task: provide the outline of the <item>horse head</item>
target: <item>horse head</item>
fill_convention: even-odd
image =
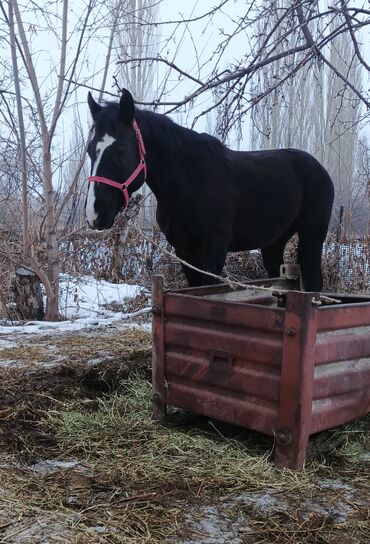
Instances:
[[[94,123],[93,134],[88,146],[88,153],[91,160],[91,173],[88,179],[89,183],[85,206],[85,211],[88,224],[91,228],[102,230],[110,228],[113,224],[115,218],[120,209],[127,207],[131,194],[142,186],[146,178],[145,149],[140,130],[135,119],[135,108],[132,95],[124,89],[119,103],[109,103],[103,106],[97,103],[89,92],[88,97],[88,103],[91,115]]]

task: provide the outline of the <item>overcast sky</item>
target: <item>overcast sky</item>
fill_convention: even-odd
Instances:
[[[220,40],[220,33],[221,29],[225,34],[232,33],[237,23],[238,14],[245,10],[245,1],[234,1],[227,2],[227,9],[222,10],[211,17],[208,16],[188,25],[182,24],[161,24],[158,28],[158,44],[156,53],[173,62],[184,71],[202,80],[209,76],[215,51]],[[170,0],[161,0],[159,8],[159,17],[162,22],[194,19],[209,12],[218,3],[214,0],[189,0],[182,2]],[[196,84],[185,77],[179,76],[177,72],[172,71],[166,85],[165,92],[162,97],[162,101],[179,101],[197,88]],[[222,57],[220,65],[224,67],[240,60],[241,55],[248,51],[248,40],[246,35],[242,33],[232,39],[232,45],[227,51],[227,55]],[[206,92],[196,103],[186,107],[180,114],[172,113],[171,116],[185,125],[190,126],[193,118],[210,104],[211,94]],[[92,65],[96,70],[105,57],[99,50],[98,43],[90,49]],[[158,81],[162,81],[169,69],[159,62],[158,66],[159,74]],[[196,130],[202,131],[207,130],[208,124],[207,119],[203,118],[195,125]],[[101,82],[101,73],[97,69],[98,75],[90,82],[93,87],[99,87]],[[106,86],[106,90],[111,90],[113,82],[112,77],[115,67],[112,62],[111,73]],[[170,108],[164,107],[160,111],[167,112]]]
[[[204,18],[190,25],[159,25],[158,53],[177,64],[182,69],[201,79],[205,79],[209,74],[211,64],[206,62],[214,57],[214,52],[220,40],[220,29],[226,34],[231,33],[235,27],[238,16],[245,11],[247,2],[243,0],[230,0],[222,11],[211,17]],[[107,26],[97,27],[87,45],[84,62],[81,67],[81,71],[75,76],[77,80],[100,89],[103,66],[106,54],[106,48],[109,32]],[[45,93],[56,85],[56,81],[50,76],[59,59],[59,49],[52,32],[36,28],[33,36],[34,50],[38,52],[35,57],[37,65],[37,70]],[[167,21],[194,18],[208,12],[217,4],[217,0],[161,0],[159,9],[160,21]],[[180,100],[195,89],[195,84],[173,72],[166,88],[165,100],[172,101]],[[248,36],[242,33],[233,39],[221,61],[221,68],[239,61],[249,51]],[[210,100],[210,93],[205,93],[200,99],[177,119],[189,126],[194,115],[206,107]],[[86,126],[89,122],[86,100],[87,88],[83,88],[74,94],[69,104],[77,103],[79,113]],[[78,19],[83,7],[81,0],[70,0],[70,13],[69,28],[71,29]],[[72,108],[62,116],[59,133],[65,137],[70,131],[74,113]],[[34,17],[31,9],[33,4],[29,2],[30,10],[22,14],[26,23],[26,28],[32,28]],[[72,62],[77,45],[76,38],[69,42],[69,62]],[[364,53],[370,55],[370,46],[369,31],[364,37]],[[116,65],[112,62],[106,89],[112,91],[112,75]],[[106,4],[102,3],[96,21],[101,20],[106,12]],[[196,126],[196,130],[207,130],[206,120],[202,119]],[[61,10],[62,2],[54,4]],[[166,69],[162,66],[160,80]],[[169,43],[167,38],[173,34],[173,38]]]

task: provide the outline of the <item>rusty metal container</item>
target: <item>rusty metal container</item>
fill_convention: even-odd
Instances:
[[[370,296],[330,295],[340,300],[338,305],[317,305],[319,295],[290,289],[298,288],[295,280],[285,278],[252,283],[273,288],[270,292],[253,288],[234,291],[224,285],[174,291],[165,291],[161,277],[155,277],[153,284],[153,381],[154,417],[160,419],[164,417],[167,404],[267,434],[275,437],[275,464],[301,471],[304,464],[308,439],[312,434],[344,423],[370,412]]]

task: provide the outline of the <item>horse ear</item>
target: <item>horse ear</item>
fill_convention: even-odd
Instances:
[[[135,110],[134,102],[131,93],[127,90],[123,88],[120,103],[120,120],[127,125],[131,125],[134,118]]]
[[[91,93],[89,91],[88,96],[88,103],[91,115],[92,115],[93,118],[93,120],[96,115],[102,108],[94,99]]]

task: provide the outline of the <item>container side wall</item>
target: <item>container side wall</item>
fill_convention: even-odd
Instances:
[[[165,358],[166,402],[192,411],[255,430],[271,434],[276,426],[279,403],[279,382],[282,348],[283,326],[283,310],[275,308],[266,308],[261,306],[203,299],[199,297],[168,293],[165,297]]]
[[[320,328],[317,337],[315,356],[314,384],[311,433],[318,432],[347,422],[364,415],[370,411],[370,303],[363,304],[351,304],[346,307],[336,307],[319,310],[318,324]]]

